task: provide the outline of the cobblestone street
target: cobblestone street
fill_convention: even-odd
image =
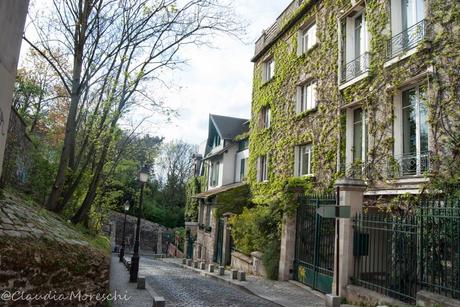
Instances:
[[[173,264],[158,260],[143,258],[141,266],[142,275],[147,276],[146,281],[158,295],[163,296],[166,300],[166,306],[188,306],[199,307],[211,306],[215,307],[222,306],[245,306],[249,307],[264,306],[280,306],[248,293],[236,287],[200,275],[192,271],[184,269]]]

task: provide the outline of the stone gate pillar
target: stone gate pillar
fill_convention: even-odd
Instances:
[[[356,179],[343,178],[338,180],[334,186],[340,188],[339,201],[340,199],[340,206],[351,206],[351,218],[340,219],[339,225],[339,246],[335,246],[335,249],[339,248],[339,267],[338,271],[339,277],[339,296],[344,298],[347,284],[348,285],[353,273],[354,266],[353,251],[353,227],[352,218],[358,213],[362,211],[363,203],[363,196],[367,186],[362,180]],[[335,294],[337,275],[337,268],[336,257],[334,257],[335,264],[333,290],[332,293]]]
[[[286,213],[283,217],[282,229],[281,238],[280,255],[279,268],[278,279],[284,281],[289,280],[293,278],[293,266],[295,254],[295,248],[296,226],[296,213]]]
[[[234,214],[232,213],[225,213],[223,214],[224,218],[223,237],[222,248],[223,265],[225,266],[226,264],[230,262],[231,256],[231,247],[230,245],[231,235],[229,227],[229,218]]]

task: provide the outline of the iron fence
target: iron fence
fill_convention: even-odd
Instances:
[[[341,76],[341,83],[345,83],[355,78],[368,71],[369,69],[370,53],[366,52],[359,56],[355,59],[347,63],[342,67]]]
[[[445,199],[423,200],[419,209],[420,227],[420,258],[421,264],[420,279],[421,287],[437,293],[455,298],[460,298],[460,199],[444,198]]]
[[[414,303],[417,291],[424,289],[457,299],[460,298],[460,199],[445,196],[436,198],[425,198],[415,205],[412,210],[395,213],[389,213],[371,210],[356,216],[353,221],[354,229],[354,274],[352,280],[354,284],[364,287],[409,303]]]
[[[401,32],[395,35],[388,41],[387,50],[387,59],[389,60],[394,58],[415,47],[422,41],[425,36],[425,20],[421,20],[421,21]]]

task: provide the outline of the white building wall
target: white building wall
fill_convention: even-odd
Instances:
[[[235,182],[235,175],[234,177],[235,171],[235,158],[238,148],[238,143],[235,143],[234,145],[229,148],[228,149],[223,155],[223,162],[222,181],[222,185],[226,185],[231,184]]]
[[[8,128],[12,99],[14,85],[22,38],[29,0],[1,0],[0,3],[0,80],[0,175],[1,175],[6,139]]]

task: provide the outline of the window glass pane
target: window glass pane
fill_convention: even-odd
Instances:
[[[241,159],[240,166],[240,181],[242,181],[245,175],[245,167],[246,159]]]
[[[269,66],[269,78],[271,79],[274,75],[274,70],[275,66],[274,64],[274,60],[271,60]]]
[[[314,109],[316,106],[316,82],[314,83],[312,83],[311,88],[311,109]]]
[[[416,154],[416,116],[415,111],[416,95],[415,88],[410,90],[404,91],[402,96],[403,100],[403,115],[402,113],[403,121],[403,155],[411,155]]]
[[[420,86],[419,93],[419,99],[420,121],[420,153],[426,153],[428,150],[428,132],[427,113],[426,100],[427,102],[426,91],[425,86]]]
[[[416,6],[417,6],[416,12],[417,10],[417,15],[416,17],[418,22],[424,19],[425,15],[425,11],[424,13],[425,8],[424,3],[426,1],[422,0],[417,0]]]
[[[353,162],[362,161],[362,155],[363,147],[362,149],[363,137],[363,124],[362,119],[363,113],[361,108],[354,110],[354,118],[353,139]]]
[[[308,31],[305,31],[302,36],[302,51],[305,52],[308,50]]]
[[[360,56],[361,55],[362,35],[362,24],[363,16],[361,13],[361,15],[355,18],[355,28],[354,32],[355,38],[355,53],[354,57],[356,58]]]

